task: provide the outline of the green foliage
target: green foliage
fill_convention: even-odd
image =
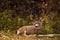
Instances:
[[[16,30],[20,27],[21,27],[26,24],[24,19],[20,18],[21,17],[13,18],[12,16],[14,12],[5,10],[4,12],[0,13],[0,30],[12,30],[10,31],[15,30]]]
[[[21,18],[20,16],[16,17],[18,16],[14,17],[13,18],[13,13],[14,15],[15,11],[12,12],[12,10],[5,10],[4,12],[0,13],[0,30],[6,30],[15,31],[19,28],[25,25],[29,25],[29,24],[31,21],[27,18],[26,17],[27,20],[24,19],[26,18]],[[45,21],[44,21],[43,25],[44,33],[48,33],[46,34],[51,33],[60,33],[60,14],[57,13],[59,12],[51,12],[48,14],[43,16]]]
[[[27,25],[32,24],[32,20],[34,19],[35,20],[39,20],[39,19],[41,15],[44,19],[45,20],[43,24],[43,28],[45,33],[60,33],[60,14],[57,13],[60,13],[60,1],[58,0],[36,0],[38,1],[34,0],[14,0],[16,1],[12,0],[4,0],[0,2],[0,13],[1,11],[0,16],[0,30],[11,30],[12,31],[13,30],[14,31],[18,29],[18,28],[24,26],[22,25]],[[52,12],[53,11],[55,12]],[[47,13],[47,14],[46,15],[46,13]]]
[[[60,34],[60,20],[57,20],[53,26],[52,24],[53,32],[54,33]]]
[[[58,12],[51,12],[47,15],[44,15],[45,22],[44,20],[43,26],[45,33],[48,33],[46,34],[51,33],[60,33],[60,14],[59,16]]]

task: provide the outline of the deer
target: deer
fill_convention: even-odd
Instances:
[[[37,35],[42,34],[42,25],[43,21],[41,17],[40,19],[40,22],[38,22],[40,23],[36,22],[32,25],[20,27],[17,31],[17,35],[35,35],[33,34]]]

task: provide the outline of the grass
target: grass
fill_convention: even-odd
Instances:
[[[0,32],[0,40],[60,40],[60,38],[55,37],[51,38],[46,37],[42,37],[30,36],[18,35],[17,35],[13,33],[11,34],[7,32]]]

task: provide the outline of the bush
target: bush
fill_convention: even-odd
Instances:
[[[14,18],[14,17],[11,16],[14,14],[14,10],[12,13],[12,10],[7,11],[6,9],[4,12],[0,13],[0,30],[9,30],[14,31],[18,29],[18,28],[24,26],[22,25],[26,25],[26,24],[25,20],[19,17]]]
[[[44,32],[48,34],[49,33],[60,33],[59,29],[60,31],[60,14],[57,13],[59,12],[51,12],[47,15],[44,15],[44,19],[45,19],[43,26],[44,30]]]

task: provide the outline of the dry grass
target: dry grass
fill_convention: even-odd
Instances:
[[[26,36],[20,35],[12,34],[1,32],[0,33],[0,40],[60,40],[60,38],[54,37],[54,38],[42,37],[30,36]]]

